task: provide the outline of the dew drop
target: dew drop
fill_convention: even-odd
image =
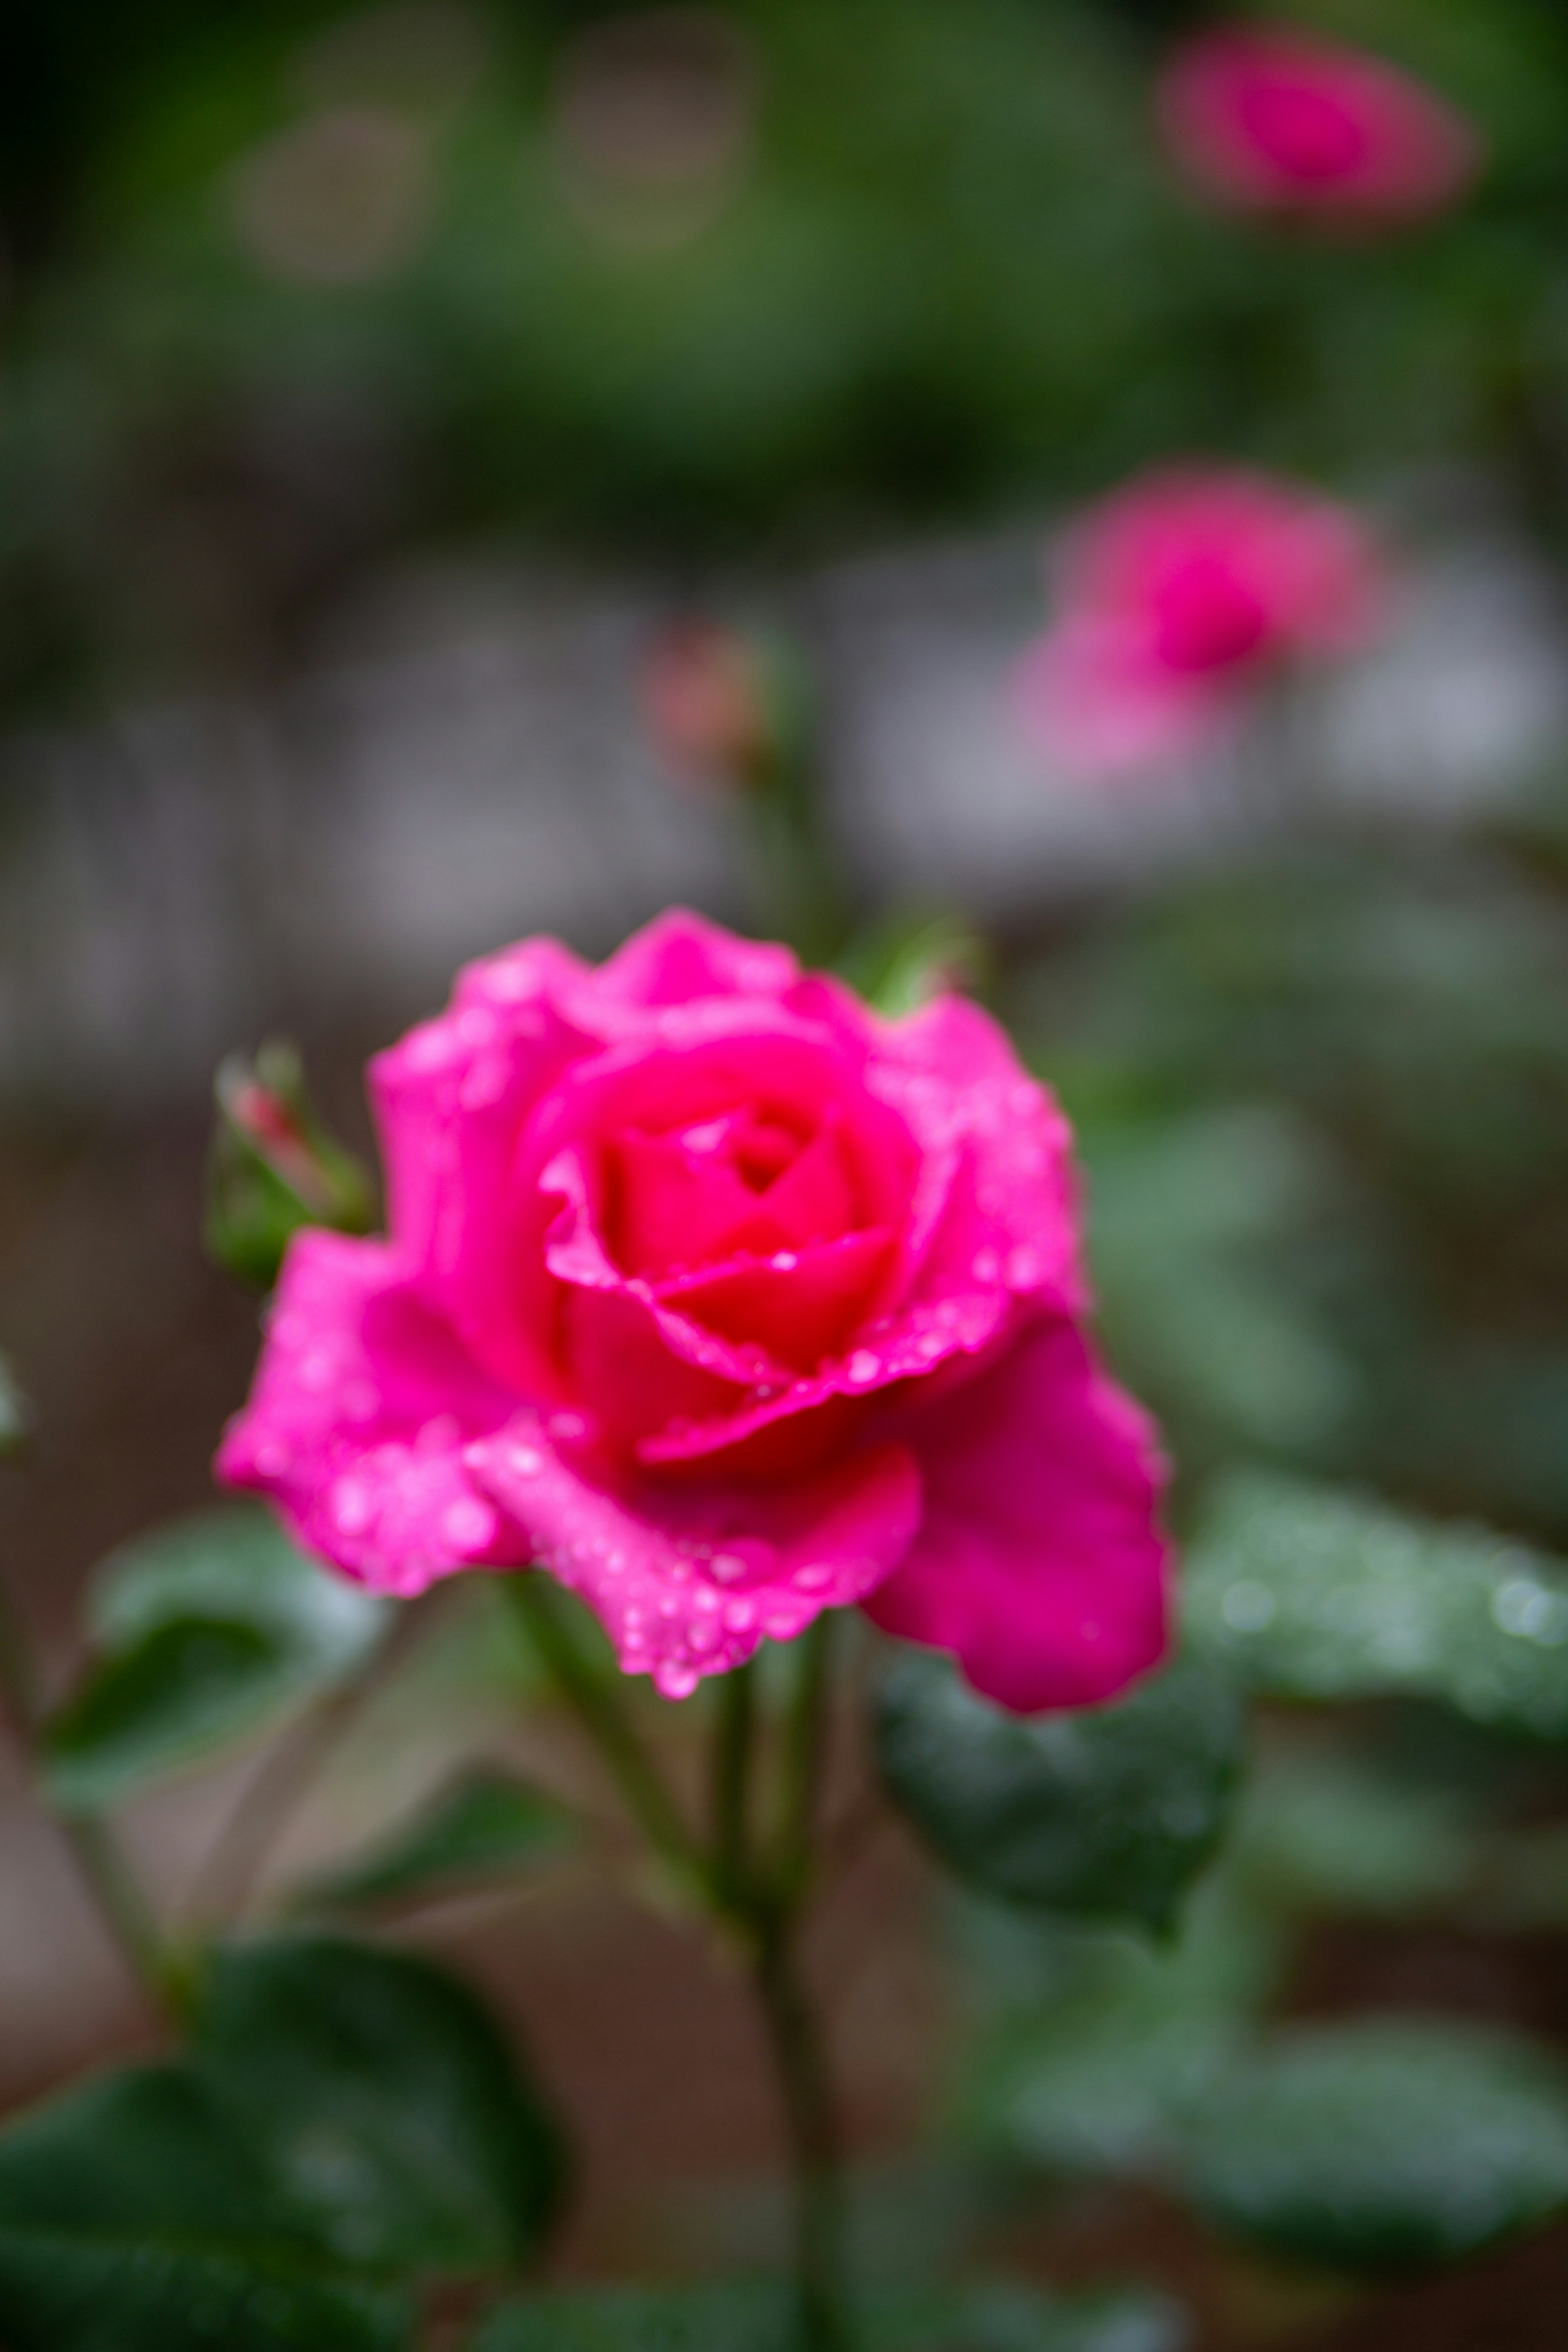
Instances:
[[[450,1504],[442,1517],[442,1532],[454,1548],[462,1552],[479,1552],[493,1540],[497,1528],[497,1517],[490,1506],[476,1496],[462,1496]]]
[[[1226,1623],[1233,1630],[1243,1633],[1259,1632],[1272,1622],[1277,1612],[1277,1603],[1274,1596],[1263,1584],[1252,1580],[1242,1580],[1229,1586],[1223,1598],[1220,1613]]]
[[[850,1357],[847,1368],[847,1378],[852,1384],[858,1386],[869,1385],[877,1380],[881,1369],[879,1360],[868,1350],[862,1349],[855,1351]]]
[[[374,1515],[374,1496],[363,1481],[351,1477],[343,1477],[334,1486],[331,1505],[331,1516],[334,1525],[341,1533],[351,1536],[360,1533],[369,1525]]]
[[[663,1696],[673,1701],[679,1701],[689,1696],[695,1689],[700,1677],[695,1668],[680,1662],[661,1660],[653,1667],[653,1679],[656,1686]]]

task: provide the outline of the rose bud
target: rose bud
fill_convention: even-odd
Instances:
[[[1347,656],[1372,641],[1384,620],[1387,600],[1383,564],[1370,534],[1351,509],[1285,481],[1241,469],[1194,466],[1158,471],[1125,486],[1083,517],[1067,540],[1060,564],[1057,618],[1023,656],[1014,678],[1021,722],[1044,751],[1086,780],[1115,777],[1214,747],[1239,719],[1261,678],[1290,661]]]
[[[273,1042],[260,1049],[253,1067],[242,1056],[231,1056],[221,1066],[214,1087],[218,1114],[209,1151],[205,1237],[209,1253],[226,1270],[260,1289],[273,1286],[289,1237],[302,1226],[322,1226],[358,1234],[371,1229],[374,1213],[373,1187],[359,1162],[326,1133],[307,1100],[298,1053],[289,1045]]]
[[[656,635],[644,656],[639,677],[639,699],[654,743],[669,767],[706,783],[745,788],[767,780],[784,754],[790,732],[779,666],[759,641],[718,623],[695,618],[672,624]]]
[[[391,1223],[384,1242],[305,1229],[289,1241],[252,1395],[224,1437],[219,1475],[270,1496],[300,1542],[377,1591],[407,1596],[459,1570],[544,1568],[598,1614],[626,1673],[645,1673],[671,1698],[801,1631],[823,1610],[858,1602],[886,1631],[954,1654],[974,1688],[1018,1711],[1105,1701],[1162,1659],[1167,1638],[1167,1551],[1156,1514],[1163,1473],[1151,1425],[1098,1366],[1089,1342],[1069,1135],[1060,1111],[984,1011],[945,992],[893,1019],[778,946],[755,944],[679,910],[658,919],[596,970],[546,938],[526,940],[461,972],[450,1007],[373,1062],[370,1081],[387,1169]]]
[[[1156,98],[1159,119],[1175,161],[1207,194],[1231,208],[1320,216],[1363,227],[1416,220],[1455,201],[1473,181],[1482,160],[1479,135],[1464,116],[1413,77],[1376,58],[1288,27],[1232,26],[1200,35],[1177,49],[1165,68]]]

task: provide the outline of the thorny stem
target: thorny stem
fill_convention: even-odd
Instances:
[[[167,1948],[141,1886],[110,1828],[97,1815],[69,1811],[51,1805],[48,1809],[94,1904],[134,1977],[176,2023],[188,2009],[192,1988],[186,1971]],[[12,1720],[18,1745],[36,1775],[37,1735],[45,1710],[29,1649],[5,1584],[0,1579],[0,1696]]]

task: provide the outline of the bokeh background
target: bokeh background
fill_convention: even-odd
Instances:
[[[1427,79],[1479,128],[1488,161],[1462,205],[1388,236],[1320,234],[1205,205],[1163,150],[1150,98],[1163,54],[1207,14],[1173,0],[745,0],[680,9],[524,0],[252,0],[216,13],[190,0],[27,2],[0,101],[0,1334],[39,1403],[37,1466],[5,1485],[3,1541],[62,1677],[83,1579],[111,1544],[207,1495],[210,1449],[249,1371],[255,1309],[201,1257],[198,1207],[215,1063],[276,1033],[297,1037],[333,1122],[363,1146],[363,1055],[438,1000],[457,961],[537,928],[595,954],[671,898],[752,924],[769,913],[739,791],[686,767],[649,721],[647,664],[693,614],[783,645],[809,699],[828,823],[861,920],[952,911],[989,942],[982,984],[1079,1122],[1109,1348],[1164,1420],[1185,1490],[1237,1461],[1365,1483],[1401,1502],[1568,1546],[1568,26],[1553,0],[1296,0],[1290,20],[1371,48]],[[978,2237],[1070,2278],[1131,2266],[1191,2302],[1205,2345],[1555,2347],[1568,2291],[1562,2232],[1367,2309],[1222,2252],[1108,2147],[963,2092],[976,2037],[1050,1971],[944,1907],[900,1832],[872,1829],[822,1930],[870,2219],[894,2252]],[[1285,469],[1356,505],[1392,551],[1394,618],[1379,646],[1258,713],[1220,754],[1090,790],[1022,728],[1009,677],[1047,613],[1047,552],[1067,517],[1145,466],[1188,455]],[[1514,2021],[1568,2044],[1568,1866],[1476,1882],[1481,1828],[1520,1836],[1563,1801],[1556,1759],[1416,1711],[1268,1731],[1272,1797],[1252,1850],[1296,1940],[1270,1998],[1304,2015],[1381,2002]],[[568,2270],[676,2269],[764,2231],[772,2113],[740,1999],[665,1925],[569,1870],[528,1903],[456,1906],[425,1925],[521,2017],[589,2149]],[[0,1807],[0,2099],[23,2099],[145,2031],[8,1765]],[[503,1722],[526,1665],[507,1656],[479,1597],[413,1693],[364,1727],[306,1833],[326,1851],[430,1785],[462,1720]],[[219,1786],[171,1790],[137,1825],[150,1867],[174,1885],[253,1758]],[[1213,1981],[1252,1964],[1214,1927]],[[1162,2051],[1202,2038],[1179,2002]]]

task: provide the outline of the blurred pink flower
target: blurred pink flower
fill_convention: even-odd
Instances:
[[[1164,68],[1156,101],[1163,131],[1179,163],[1211,195],[1232,206],[1332,216],[1362,226],[1418,218],[1456,199],[1472,181],[1481,160],[1480,136],[1463,115],[1415,79],[1384,60],[1284,26],[1247,26],[1204,33],[1178,48]]]
[[[954,995],[885,1020],[830,976],[803,973],[792,954],[670,912],[594,970],[549,940],[530,940],[466,970],[448,1010],[376,1059],[371,1076],[390,1183],[391,1231],[384,1244],[308,1230],[290,1242],[251,1400],[226,1432],[217,1466],[226,1481],[269,1495],[302,1543],[376,1590],[407,1595],[458,1570],[543,1565],[598,1612],[627,1672],[648,1672],[669,1696],[802,1630],[825,1608],[859,1602],[887,1630],[954,1654],[975,1688],[1018,1710],[1105,1700],[1160,1659],[1166,1637],[1166,1552],[1155,1515],[1162,1472],[1151,1428],[1089,1353],[1067,1124],[985,1013]]]
[[[1127,485],[1086,514],[1069,539],[1061,562],[1058,618],[1024,654],[1015,676],[1018,706],[1026,731],[1065,766],[1092,779],[1144,768],[1214,744],[1245,710],[1248,692],[1267,669],[1292,657],[1343,656],[1363,647],[1377,632],[1387,603],[1383,565],[1370,535],[1350,509],[1285,481],[1241,469],[1194,466],[1162,469]]]

